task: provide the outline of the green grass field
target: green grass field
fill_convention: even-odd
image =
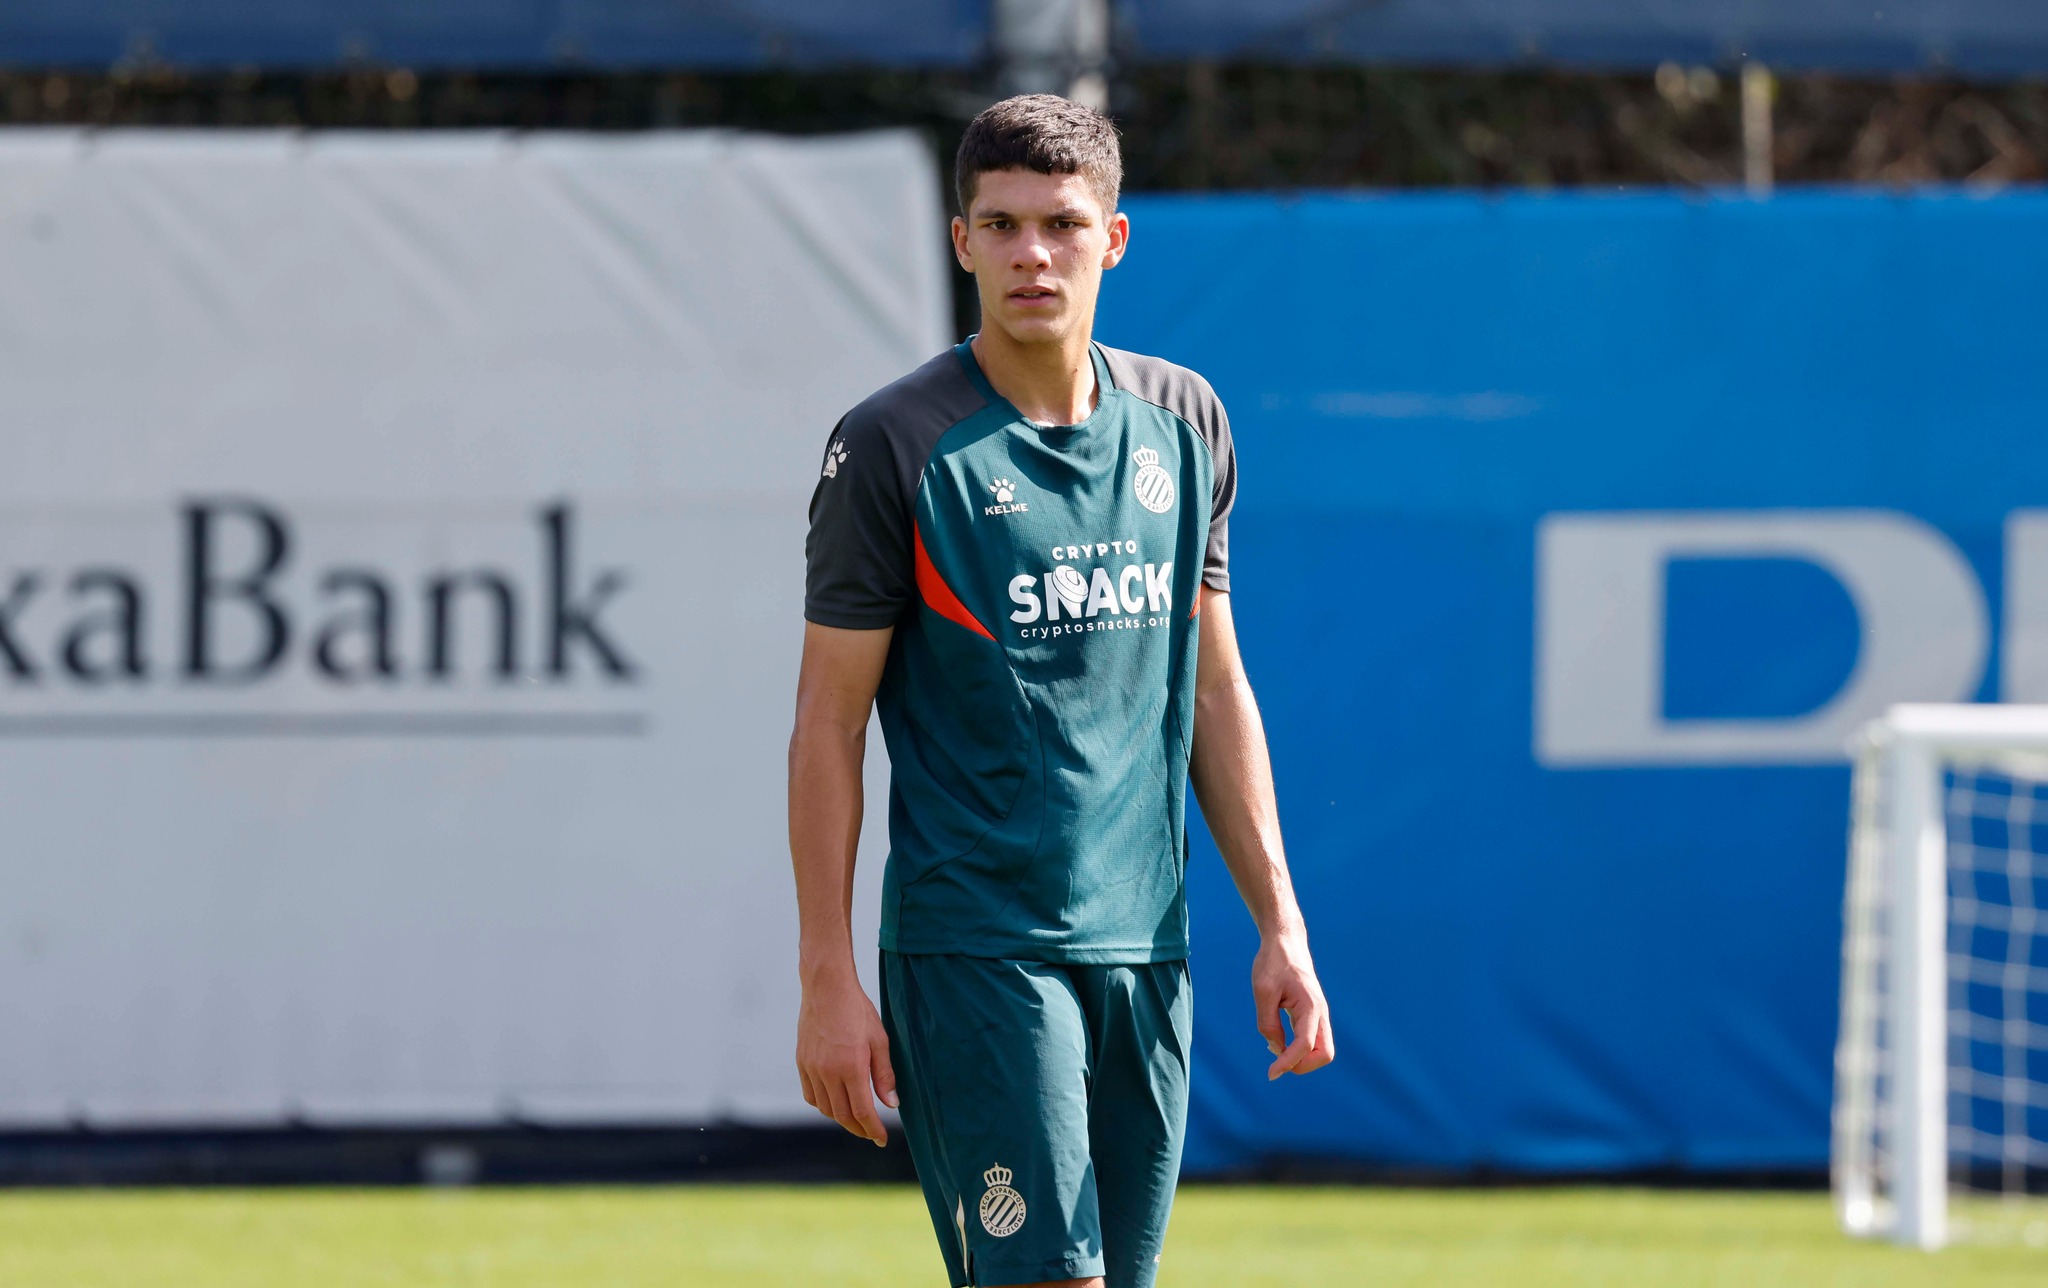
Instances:
[[[681,1187],[656,1189],[413,1191],[0,1191],[0,1284],[10,1288],[413,1288],[771,1288],[942,1286],[943,1278],[919,1198],[908,1188]],[[1162,1272],[1162,1288],[1258,1288],[1301,1285],[1481,1285],[1520,1288],[1697,1285],[1887,1288],[1909,1285],[2040,1285],[2048,1282],[2048,1249],[1971,1247],[1929,1255],[1848,1241],[1836,1232],[1826,1196],[1585,1189],[1478,1191],[1189,1187],[1182,1192]]]

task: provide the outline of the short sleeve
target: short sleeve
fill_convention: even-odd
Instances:
[[[1180,418],[1208,447],[1214,469],[1209,527],[1204,552],[1201,584],[1224,593],[1230,589],[1228,554],[1228,519],[1235,500],[1237,479],[1234,451],[1228,417],[1213,387],[1199,374],[1161,359],[1098,346],[1119,388]]]
[[[850,417],[839,422],[828,443],[809,511],[805,611],[807,620],[824,626],[853,629],[878,629],[894,626],[915,595],[910,506],[886,438],[878,432],[861,433]]]
[[[1235,500],[1237,481],[1233,440],[1227,417],[1220,400],[1215,400],[1213,424],[1204,432],[1211,448],[1214,466],[1211,514],[1204,559],[1202,581],[1205,586],[1227,594],[1230,588],[1228,537],[1228,519]]]

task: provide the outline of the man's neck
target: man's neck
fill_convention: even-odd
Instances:
[[[1087,333],[1055,343],[1022,345],[997,329],[985,329],[973,339],[971,350],[992,387],[1030,420],[1045,425],[1074,425],[1088,418],[1098,399],[1097,381]]]

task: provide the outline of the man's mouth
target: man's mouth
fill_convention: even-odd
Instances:
[[[1009,293],[1009,298],[1025,303],[1048,301],[1054,298],[1056,293],[1049,287],[1029,286],[1015,289]]]

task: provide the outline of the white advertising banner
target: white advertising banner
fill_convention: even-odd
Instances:
[[[717,133],[576,136],[0,131],[0,1050],[0,1124],[781,1121],[806,1116],[791,1061],[796,994],[794,914],[784,834],[784,760],[800,639],[804,510],[838,414],[948,341],[938,174],[923,143],[907,133],[796,141]],[[857,936],[871,958],[883,773],[875,739]]]

